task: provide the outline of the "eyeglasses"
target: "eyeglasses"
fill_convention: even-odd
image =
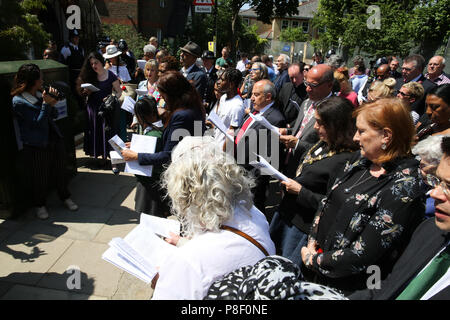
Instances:
[[[261,70],[261,68],[252,68],[251,71],[256,71]]]
[[[305,86],[308,87],[308,86],[314,89],[315,88],[326,82],[327,81],[316,83],[318,84],[311,83],[305,80],[303,81]]]
[[[304,68],[304,71],[309,71],[311,69],[308,68]]]
[[[450,190],[448,185],[446,182],[442,181],[437,177],[431,174],[427,174],[426,177],[426,183],[430,186],[434,188],[441,187],[443,192],[447,198],[448,199],[450,200]]]

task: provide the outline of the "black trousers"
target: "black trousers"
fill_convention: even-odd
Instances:
[[[70,197],[70,193],[67,188],[68,182],[67,176],[65,170],[65,151],[64,144],[61,138],[44,148],[40,148],[32,146],[25,145],[22,151],[25,177],[30,190],[31,204],[37,207],[45,206],[50,186],[54,183],[60,199],[64,200]]]

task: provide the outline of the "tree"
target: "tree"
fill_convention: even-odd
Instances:
[[[308,34],[304,33],[304,32],[302,28],[295,28],[289,27],[281,31],[279,38],[282,41],[291,43],[291,50],[290,55],[291,60],[293,60],[293,56],[295,44],[295,42],[305,42],[309,40]]]
[[[320,30],[325,30],[319,33],[319,38],[312,41],[314,46],[323,50],[341,45],[348,48],[357,48],[364,52],[377,57],[391,55],[397,55],[404,56],[408,55],[412,48],[418,45],[422,50],[435,44],[445,42],[449,35],[450,17],[448,9],[450,5],[450,0],[434,0],[430,1],[416,0],[405,0],[401,1],[387,0],[321,0],[316,14],[313,20],[313,25]],[[380,27],[371,27],[371,19],[379,18],[367,9],[372,5],[378,6]]]
[[[136,30],[133,26],[114,24],[102,24],[102,31],[104,34],[117,41],[124,39],[127,43],[128,47],[136,56],[138,58],[143,55],[143,47],[147,44],[147,40],[140,34]]]
[[[232,15],[231,20],[231,51],[234,52],[235,43],[236,35],[236,24],[238,20],[238,15],[240,11],[244,4],[248,3],[254,9],[257,14],[259,21],[270,24],[273,17],[280,16],[291,16],[294,14],[298,14],[298,0],[227,0],[229,7]],[[219,1],[219,5],[222,5],[222,1]]]
[[[2,0],[0,3],[0,19],[1,23],[0,32],[0,41],[2,44],[2,50],[0,50],[0,61],[27,59],[27,52],[31,50],[35,52],[38,57],[45,48],[50,37],[50,34],[44,31],[43,24],[38,20],[37,13],[41,10],[45,10],[47,0],[25,0],[21,1],[9,0]]]

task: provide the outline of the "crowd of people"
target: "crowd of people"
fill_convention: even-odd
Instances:
[[[218,57],[191,41],[180,49],[180,59],[175,58],[152,37],[141,53],[146,66],[142,70],[123,39],[88,54],[81,64],[76,41],[60,54],[80,66],[73,85],[87,107],[87,123],[84,139],[84,150],[87,155],[107,161],[111,147],[107,140],[127,129],[158,138],[155,153],[136,153],[127,147],[122,150],[123,160],[153,166],[153,177],[137,176],[136,211],[163,217],[173,214],[182,224],[181,235],[165,239],[180,249],[162,264],[153,282],[155,299],[212,299],[221,297],[214,289],[226,285],[230,299],[246,296],[248,289],[232,281],[242,281],[242,275],[258,271],[259,277],[252,282],[254,287],[263,286],[267,299],[271,286],[281,285],[272,279],[284,279],[279,273],[285,267],[297,272],[285,298],[303,298],[306,285],[326,286],[341,299],[412,299],[449,298],[448,256],[450,223],[450,78],[444,72],[445,58],[433,56],[427,64],[421,55],[413,54],[404,58],[382,57],[367,68],[362,57],[356,56],[350,69],[332,49],[325,56],[315,53],[312,63],[293,62],[284,54],[274,57],[240,54],[241,60],[234,63],[226,46]],[[49,157],[58,165],[64,151],[58,142],[58,130],[52,119],[52,107],[55,101],[43,87],[38,66],[28,64],[21,67],[15,78],[13,105],[26,155],[34,159],[36,168],[47,167]],[[124,118],[120,105],[115,105],[111,118],[105,117],[105,103],[112,94],[118,98],[133,87],[124,87],[128,82],[140,90],[136,97],[134,118]],[[32,178],[34,205],[45,209],[45,192],[48,170],[33,170]],[[426,285],[420,283],[429,262],[437,258],[445,261]],[[59,178],[58,193],[69,209],[76,210],[65,181]],[[381,286],[377,289],[368,288],[368,268],[379,267]],[[272,177],[254,163],[259,154],[280,174]],[[281,197],[273,215],[266,212],[267,199],[277,199],[279,193]],[[36,214],[41,220],[49,216],[40,208]],[[96,91],[81,85],[88,83],[100,89]],[[217,124],[219,118],[226,131]],[[277,188],[269,187],[275,180]]]

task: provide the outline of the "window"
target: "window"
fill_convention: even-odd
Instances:
[[[299,21],[292,21],[292,26],[291,24],[292,28],[298,28],[299,26]]]
[[[302,25],[303,31],[304,33],[308,33],[309,29],[309,23],[308,21],[304,21],[303,23],[302,21]]]
[[[282,20],[281,29],[281,30],[285,30],[285,29],[289,28],[289,20]]]
[[[246,26],[250,26],[250,19],[248,18],[243,18],[242,20],[244,25]]]
[[[161,29],[157,29],[157,33],[158,43],[161,43],[162,39],[162,31]]]
[[[160,6],[161,8],[165,8],[165,0],[160,0]]]

